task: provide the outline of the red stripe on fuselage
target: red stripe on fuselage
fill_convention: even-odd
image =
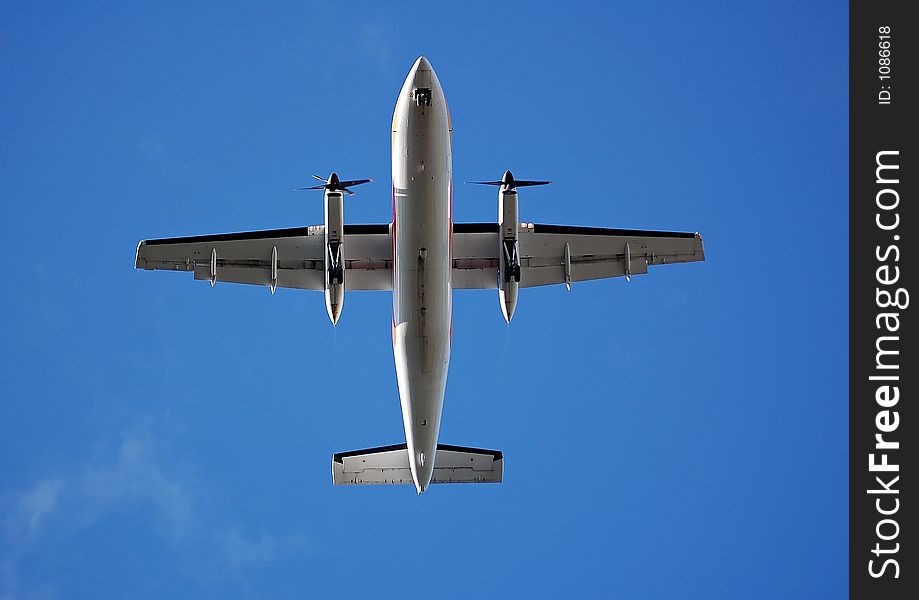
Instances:
[[[451,286],[450,293],[452,306],[452,279],[453,257],[453,196],[452,173],[449,179],[449,258],[450,258],[448,266],[449,271],[448,275],[451,281]],[[449,339],[452,348],[453,319],[452,316],[452,308],[450,314]],[[451,148],[452,146],[452,129],[451,129],[450,136]]]
[[[396,293],[396,221],[396,192],[394,184],[392,186],[392,231],[391,235],[392,241],[392,255],[393,259],[392,268],[392,293],[394,297]],[[395,335],[395,301],[392,302],[392,317],[393,339]]]

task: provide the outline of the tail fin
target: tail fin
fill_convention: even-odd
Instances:
[[[413,484],[406,444],[394,445],[340,453],[332,456],[332,476],[334,485],[369,484]],[[432,483],[500,483],[503,478],[503,453],[499,451],[438,444],[436,454]]]

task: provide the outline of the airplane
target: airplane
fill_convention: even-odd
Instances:
[[[452,291],[456,289],[497,289],[502,316],[509,323],[515,313],[520,288],[559,284],[570,286],[579,281],[646,274],[649,266],[705,260],[701,234],[540,224],[519,222],[517,188],[544,185],[549,181],[517,180],[509,170],[497,181],[471,182],[498,187],[498,221],[486,223],[453,223],[452,123],[443,88],[429,61],[423,56],[416,59],[398,95],[392,123],[392,223],[375,224],[344,224],[343,197],[370,179],[342,180],[335,172],[304,190],[324,190],[324,225],[140,241],[136,250],[135,269],[193,271],[194,279],[267,286],[273,295],[277,287],[323,291],[328,314],[333,325],[340,319],[346,290],[392,291],[392,340],[405,438],[404,444],[337,453],[332,458],[332,484],[413,484],[419,495],[433,483],[500,483],[503,479],[503,452],[438,443],[452,340]]]

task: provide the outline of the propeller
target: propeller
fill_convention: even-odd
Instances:
[[[296,188],[295,191],[314,190],[342,191],[350,196],[355,193],[347,188],[371,182],[371,179],[347,180],[341,181],[336,173],[332,172],[327,179],[314,175],[312,176],[316,179],[323,182],[322,184],[308,187]]]
[[[551,183],[550,181],[519,180],[515,180],[511,172],[507,169],[501,181],[480,181],[466,182],[473,184],[499,186],[503,186],[507,190],[513,190],[517,187],[544,185]]]

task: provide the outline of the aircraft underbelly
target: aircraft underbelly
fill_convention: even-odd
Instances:
[[[445,103],[438,82],[420,81],[426,76],[419,72],[411,86],[426,85],[432,89],[431,106],[417,106],[411,99],[411,89],[403,89],[394,121],[393,160],[394,239],[393,324],[393,345],[406,439],[413,473],[419,486],[426,487],[432,474],[439,430],[450,355],[451,298],[450,215],[450,136]]]

